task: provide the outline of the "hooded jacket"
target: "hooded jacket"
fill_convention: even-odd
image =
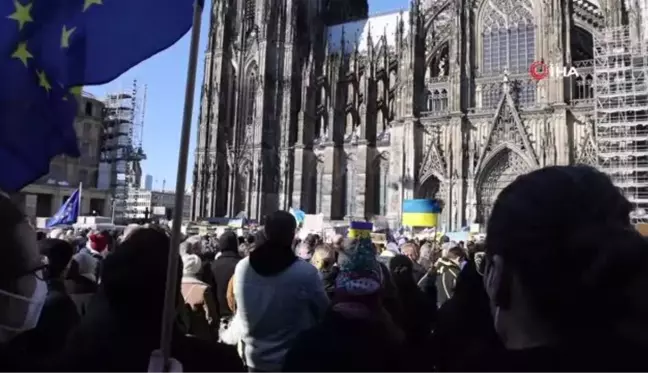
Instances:
[[[244,360],[250,368],[266,371],[278,371],[282,369],[284,357],[298,334],[314,326],[324,314],[329,302],[317,269],[309,263],[297,259],[289,246],[281,247],[270,242],[264,242],[251,253],[249,257],[243,259],[237,264],[234,275],[234,292],[237,308],[235,316],[240,318]]]
[[[437,273],[436,282],[438,307],[440,307],[453,296],[455,290],[457,278],[461,270],[461,265],[456,261],[443,258],[436,262]]]
[[[229,307],[227,301],[227,292],[228,284],[234,273],[236,265],[241,259],[238,250],[238,240],[236,236],[233,232],[226,232],[220,237],[219,242],[220,254],[216,260],[211,264],[211,270],[213,282],[213,294],[215,295],[218,309],[218,315],[220,318],[232,316],[232,312]]]

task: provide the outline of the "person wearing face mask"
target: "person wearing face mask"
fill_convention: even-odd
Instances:
[[[44,279],[44,271],[47,267],[39,252],[35,231],[26,220],[23,214],[11,201],[6,195],[0,193],[0,234],[3,238],[3,247],[0,253],[0,371],[44,370],[34,358],[30,357],[25,345],[18,339],[22,334],[33,329],[37,326],[48,292],[47,284]]]
[[[47,267],[44,274],[48,287],[48,294],[37,327],[21,335],[18,339],[28,344],[28,348],[32,356],[47,357],[57,353],[62,348],[68,334],[79,321],[79,315],[75,304],[67,292],[63,280],[74,251],[72,245],[65,241],[57,239],[46,239],[39,242],[40,251],[46,261]]]

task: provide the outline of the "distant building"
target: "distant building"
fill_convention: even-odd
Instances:
[[[148,218],[162,218],[172,220],[175,204],[175,193],[173,192],[147,190],[145,189],[130,189],[126,203],[126,219],[141,219],[147,217],[146,212],[148,209]],[[188,221],[190,217],[190,213],[189,208],[192,197],[188,194],[184,196],[183,217],[183,221]]]
[[[144,189],[150,191],[153,189],[153,177],[154,176],[146,174],[148,175],[145,175]]]
[[[62,156],[55,157],[50,164],[49,173],[12,196],[12,200],[23,210],[26,216],[33,220],[37,217],[51,217],[80,184],[82,185],[81,215],[110,215],[110,189],[98,187],[98,181],[101,141],[103,130],[103,103],[85,92],[80,100],[75,125],[81,156],[77,158]]]

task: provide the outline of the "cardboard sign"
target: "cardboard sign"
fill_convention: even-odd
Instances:
[[[382,233],[372,233],[371,235],[371,239],[373,243],[378,244],[385,244],[387,243],[387,239],[386,234]]]

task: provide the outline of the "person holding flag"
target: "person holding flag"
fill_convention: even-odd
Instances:
[[[51,228],[60,225],[70,225],[77,222],[78,217],[80,214],[81,196],[81,192],[82,188],[80,184],[78,189],[66,200],[53,217],[47,220],[46,225],[47,228]]]

